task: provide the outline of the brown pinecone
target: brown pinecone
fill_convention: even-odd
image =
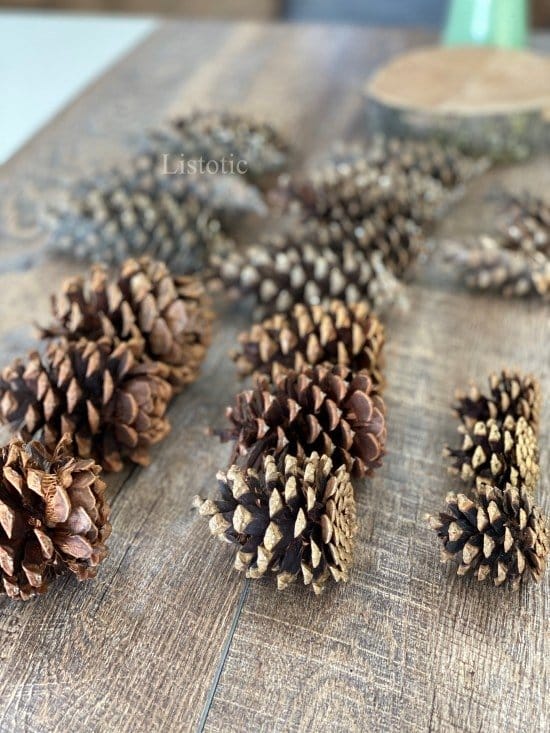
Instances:
[[[380,252],[369,256],[348,240],[342,240],[334,228],[314,221],[309,221],[296,225],[290,234],[273,237],[261,244],[250,247],[242,253],[233,253],[225,258],[212,258],[213,273],[227,290],[241,296],[253,294],[257,302],[256,315],[260,317],[277,312],[287,313],[297,302],[309,305],[328,305],[335,297],[349,304],[365,301],[379,312],[393,305],[402,298],[402,286],[392,273],[384,266]]]
[[[453,408],[457,416],[470,431],[478,421],[486,422],[491,419],[495,420],[499,426],[508,430],[513,430],[518,419],[523,416],[537,435],[540,420],[541,398],[539,382],[531,375],[523,375],[518,372],[504,370],[499,373],[492,373],[489,377],[489,393],[483,394],[477,386],[472,385],[467,393],[457,391]]]
[[[205,165],[211,161],[221,164],[225,161],[225,172],[242,174],[259,184],[268,183],[271,177],[282,169],[286,164],[290,146],[270,124],[227,111],[197,111],[191,114],[172,120],[168,129],[159,132],[166,144],[171,138],[173,149],[187,160],[203,160]],[[247,167],[244,171],[242,163]],[[241,168],[236,167],[241,162]]]
[[[477,481],[481,478],[489,480],[498,488],[505,488],[507,484],[517,487],[522,486],[533,493],[538,482],[540,471],[538,441],[533,430],[524,418],[520,417],[511,429],[504,428],[493,417],[485,422],[479,420],[471,428],[461,425],[459,429],[463,436],[462,446],[457,449],[446,447],[445,452],[452,460],[451,472],[458,474],[466,482]]]
[[[130,259],[122,264],[116,276],[111,279],[105,266],[97,265],[93,267],[89,278],[76,277],[68,279],[63,285],[61,295],[52,297],[53,324],[41,332],[42,337],[62,336],[74,341],[84,337],[93,341],[105,336],[127,341],[137,354],[159,363],[162,367],[162,374],[177,391],[197,378],[211,338],[212,313],[202,283],[194,276],[172,276],[164,263],[144,257],[137,260]]]
[[[357,530],[356,511],[353,488],[348,474],[342,466],[334,471],[330,457],[314,453],[309,457],[296,457],[288,455],[278,466],[273,456],[266,456],[258,472],[249,468],[245,470],[234,465],[225,473],[218,473],[220,498],[216,500],[194,499],[202,516],[210,516],[210,529],[213,535],[238,547],[235,562],[236,570],[245,571],[248,578],[260,578],[268,572],[276,573],[278,590],[283,589],[300,577],[318,595],[332,576],[336,582],[347,581],[353,558],[353,541]]]
[[[529,254],[504,247],[502,241],[491,237],[484,236],[479,239],[479,244],[473,248],[451,245],[447,256],[459,269],[462,278],[467,286],[472,289],[494,291],[506,297],[521,297],[536,296],[546,299],[550,298],[550,257],[540,252]]]
[[[108,554],[104,543],[110,534],[109,514],[110,509],[105,497],[105,485],[99,476],[101,469],[92,459],[78,459],[73,455],[70,436],[66,435],[54,447],[52,453],[37,441],[26,444],[14,437],[1,451],[0,458],[2,469],[0,477],[0,572],[4,591],[10,598],[27,600],[46,591],[51,580],[62,572],[71,572],[81,581],[95,576],[99,565]]]
[[[204,267],[210,252],[231,250],[234,246],[224,234],[219,220],[205,197],[199,194],[196,184],[189,176],[163,174],[158,170],[159,161],[156,153],[150,152],[137,157],[125,168],[114,169],[106,173],[80,182],[74,186],[64,207],[54,211],[50,217],[51,231],[48,246],[53,251],[79,259],[117,264],[132,256],[147,255],[168,263],[174,271],[184,273],[194,272]]]
[[[325,362],[343,365],[354,371],[366,369],[371,376],[374,387],[379,390],[383,386],[382,366],[382,350],[384,343],[384,327],[365,302],[349,305],[335,299],[328,306],[296,304],[288,315],[277,314],[252,327],[250,331],[240,334],[241,351],[234,355],[240,374],[247,375],[256,371],[275,376],[279,371],[290,368],[297,371],[308,365],[313,366]]]
[[[550,259],[550,200],[531,194],[526,194],[522,196],[511,196],[499,230],[504,246],[508,249],[514,249],[527,254],[539,253]]]
[[[526,572],[538,582],[543,576],[550,545],[548,522],[541,509],[535,505],[527,489],[509,486],[503,489],[481,482],[473,499],[461,494],[448,493],[446,500],[447,506],[443,512],[429,517],[430,526],[436,531],[442,543],[442,562],[457,559],[460,563],[457,570],[458,576],[473,572],[479,580],[491,579],[497,586],[507,582],[517,589]]]
[[[297,372],[289,370],[276,376],[273,382],[264,376],[257,375],[254,388],[238,394],[232,407],[228,408],[226,414],[233,427],[220,433],[221,440],[235,440],[235,457],[240,456],[239,463],[255,468],[265,454],[304,456],[315,452],[330,456],[336,469],[343,464],[349,472],[358,477],[371,474],[381,463],[386,440],[385,407],[382,398],[375,392],[369,373],[364,370],[354,373],[345,366],[320,365]]]
[[[154,362],[146,363],[139,361],[127,343],[114,343],[106,336],[96,341],[58,342],[51,343],[44,357],[33,351],[25,362],[17,360],[0,374],[0,420],[31,436],[42,430],[44,443],[52,450],[65,432],[73,436],[80,458],[92,457],[107,470],[121,470],[124,457],[145,466],[149,460],[149,447],[165,437],[170,428],[165,412],[172,393],[171,385],[159,376],[159,368]]]

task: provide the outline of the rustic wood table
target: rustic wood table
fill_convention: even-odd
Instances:
[[[233,571],[229,548],[211,539],[204,521],[191,510],[191,496],[215,490],[215,473],[228,459],[229,447],[205,436],[206,426],[223,424],[223,409],[239,385],[226,352],[248,320],[245,312],[233,311],[218,320],[214,342],[200,380],[176,400],[171,409],[172,433],[156,450],[149,469],[131,469],[108,480],[113,504],[111,553],[96,581],[86,584],[61,579],[45,597],[26,604],[0,600],[0,706],[3,731],[309,731],[541,731],[550,729],[548,704],[550,637],[549,575],[539,587],[529,583],[517,593],[459,579],[439,564],[435,536],[424,525],[423,514],[439,505],[456,482],[448,477],[441,456],[442,444],[455,438],[455,424],[448,407],[454,387],[507,364],[535,372],[550,395],[550,328],[548,307],[467,294],[438,266],[436,258],[408,288],[411,309],[388,319],[387,359],[389,439],[387,460],[375,479],[358,486],[358,510],[361,524],[351,582],[318,598],[299,585],[279,594],[271,582],[249,583]],[[421,32],[332,27],[174,23],[163,26],[77,100],[0,170],[0,332],[3,363],[35,344],[31,321],[46,318],[49,294],[74,267],[41,257],[42,235],[36,224],[36,206],[65,180],[127,156],[143,128],[179,111],[201,106],[230,107],[272,119],[307,157],[324,151],[335,138],[364,134],[362,84],[375,67],[399,51],[433,40]],[[488,195],[499,187],[542,189],[550,185],[549,160],[541,157],[528,164],[496,170],[473,184],[464,199],[442,223],[438,235],[453,236],[490,225],[495,206]],[[549,508],[550,410],[544,407],[543,422],[541,504]]]

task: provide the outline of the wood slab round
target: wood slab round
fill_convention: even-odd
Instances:
[[[370,122],[376,129],[396,134],[426,137],[432,135],[449,139],[470,152],[489,155],[494,158],[522,158],[547,141],[550,106],[550,59],[527,51],[480,47],[432,47],[419,49],[398,57],[376,72],[367,85],[367,110]]]

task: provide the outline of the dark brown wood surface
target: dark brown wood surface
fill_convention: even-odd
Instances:
[[[233,571],[229,547],[210,539],[205,522],[190,509],[193,494],[214,492],[216,471],[226,463],[230,449],[205,435],[206,426],[223,424],[223,410],[238,386],[233,367],[226,354],[248,319],[246,312],[230,311],[218,320],[214,342],[200,380],[177,399],[171,409],[172,433],[154,452],[153,464],[108,479],[114,509],[111,553],[96,581],[84,585],[64,579],[44,597],[26,605],[0,600],[0,706],[2,731],[282,731],[467,731],[531,733],[550,729],[548,705],[550,637],[549,579],[515,593],[459,579],[439,564],[435,539],[422,520],[457,483],[448,477],[441,458],[442,444],[454,438],[455,425],[448,408],[454,387],[507,364],[534,371],[550,394],[550,330],[548,309],[534,303],[508,302],[462,292],[439,266],[437,255],[408,289],[410,308],[388,318],[387,358],[389,435],[388,457],[375,479],[358,486],[360,530],[351,582],[317,597],[297,585],[280,594],[269,581],[248,583]],[[227,106],[269,118],[286,132],[305,157],[320,155],[338,137],[364,134],[362,88],[370,71],[394,54],[430,40],[421,33],[329,27],[173,23],[163,27],[83,95],[0,170],[0,342],[4,364],[34,344],[31,321],[46,317],[48,293],[78,267],[42,258],[36,215],[40,203],[57,194],[65,181],[130,154],[143,127],[197,106]],[[540,158],[530,164],[494,171],[472,185],[464,199],[445,220],[437,234],[453,237],[491,224],[495,204],[486,196],[501,186],[539,191],[550,184],[549,160]],[[549,508],[550,412],[545,405],[543,421],[541,504]]]

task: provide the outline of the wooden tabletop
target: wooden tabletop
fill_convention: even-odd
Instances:
[[[111,552],[96,581],[84,585],[64,578],[44,597],[26,604],[0,600],[0,706],[3,731],[298,731],[468,731],[528,733],[550,729],[548,702],[550,642],[549,576],[539,586],[528,584],[517,593],[459,579],[439,564],[436,539],[422,520],[458,484],[447,475],[441,456],[442,443],[455,439],[455,424],[448,407],[454,387],[508,364],[532,371],[541,379],[547,402],[543,412],[541,504],[549,509],[550,329],[547,306],[465,294],[441,268],[436,258],[407,289],[411,308],[388,319],[387,359],[389,440],[387,460],[373,480],[359,484],[357,494],[360,529],[351,581],[318,597],[297,585],[280,594],[271,581],[247,582],[233,570],[230,548],[211,539],[204,521],[191,510],[191,496],[215,492],[215,472],[226,465],[230,448],[204,435],[208,425],[223,425],[223,409],[239,386],[227,352],[248,320],[247,312],[231,311],[218,320],[214,342],[200,380],[178,398],[170,410],[173,432],[154,452],[152,466],[108,478],[113,506]],[[0,341],[4,363],[34,344],[31,321],[46,318],[48,295],[76,267],[41,258],[42,235],[35,225],[36,206],[69,179],[128,155],[143,127],[198,106],[229,107],[263,116],[280,126],[306,158],[323,152],[335,138],[365,134],[361,91],[371,70],[396,53],[431,40],[420,32],[332,27],[172,23],[162,27],[67,109],[0,170]],[[454,236],[490,225],[495,204],[486,196],[500,186],[538,191],[550,185],[549,159],[539,158],[530,164],[495,171],[472,184],[465,198],[443,222],[438,234]]]

